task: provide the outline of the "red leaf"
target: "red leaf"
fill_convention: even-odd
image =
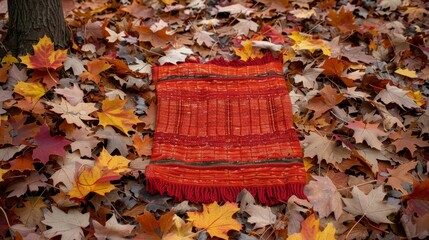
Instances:
[[[52,155],[64,156],[66,153],[64,147],[72,143],[61,136],[57,136],[51,137],[49,128],[46,123],[41,126],[39,133],[34,138],[37,147],[33,151],[32,155],[33,159],[39,159],[45,165],[49,160],[49,156]]]

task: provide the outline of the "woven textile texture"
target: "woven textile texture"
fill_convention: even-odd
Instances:
[[[290,100],[283,76],[282,63],[268,55],[263,58],[247,62],[227,62],[219,59],[206,64],[196,63],[186,63],[168,66],[158,66],[153,68],[153,79],[156,83],[158,107],[153,149],[151,162],[146,169],[147,187],[148,192],[171,195],[178,201],[188,200],[196,202],[230,201],[234,202],[241,190],[246,189],[263,203],[272,204],[286,201],[292,195],[303,197],[303,188],[306,182],[306,175],[301,158],[302,154],[296,130],[293,129],[293,119]]]

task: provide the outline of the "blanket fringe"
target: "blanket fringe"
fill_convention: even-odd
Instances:
[[[243,189],[247,189],[251,194],[263,204],[272,205],[280,203],[284,203],[293,195],[306,200],[303,190],[305,183],[290,183],[286,185],[276,186],[245,187],[225,186],[201,186],[189,185],[178,183],[173,183],[160,179],[151,178],[146,181],[146,190],[152,194],[159,193],[174,196],[174,201],[181,202],[185,200],[188,200],[192,202],[209,203],[216,201],[225,202],[235,202],[238,195]]]

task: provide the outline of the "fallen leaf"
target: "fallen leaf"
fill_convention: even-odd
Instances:
[[[101,78],[100,73],[101,73],[111,68],[111,66],[106,60],[100,59],[95,59],[87,63],[87,67],[88,71],[86,72],[81,73],[80,76],[83,80],[90,80],[98,84],[100,82]]]
[[[429,147],[429,142],[423,139],[413,135],[412,131],[408,131],[404,132],[400,131],[390,135],[389,137],[395,141],[391,144],[395,146],[396,153],[404,149],[408,149],[413,156],[416,150],[417,150],[417,146],[421,148]]]
[[[322,51],[324,55],[330,56],[331,54],[331,50],[326,44],[323,40],[318,39],[314,39],[309,35],[295,31],[293,31],[288,37],[294,40],[294,45],[292,45],[293,50],[297,51],[304,50],[308,50],[312,53],[313,53],[317,50],[321,50]]]
[[[380,150],[383,144],[382,143],[378,138],[379,137],[383,137],[388,135],[384,132],[378,129],[379,124],[377,123],[372,124],[370,123],[363,123],[365,122],[355,120],[355,121],[346,125],[346,127],[354,130],[354,134],[353,136],[355,139],[357,143],[363,143],[364,140],[371,147]]]
[[[325,85],[319,92],[321,96],[315,97],[312,98],[307,106],[308,109],[313,110],[314,110],[314,118],[318,118],[319,117],[324,113],[340,103],[344,100],[344,97],[342,93],[338,93],[336,89],[333,88],[329,85]]]
[[[24,206],[19,208],[15,208],[14,212],[18,215],[21,222],[27,227],[35,227],[41,225],[41,222],[43,218],[43,212],[42,210],[47,207],[46,203],[44,202],[43,198],[39,197],[30,197],[24,202]]]
[[[14,88],[14,92],[19,94],[33,102],[36,101],[41,98],[45,94],[47,90],[45,88],[42,83],[36,82],[23,82],[21,81],[16,84]]]
[[[305,138],[302,142],[304,146],[304,157],[313,157],[317,156],[318,163],[321,163],[323,159],[328,163],[335,164],[340,163],[345,159],[349,158],[351,155],[351,151],[341,146],[338,146],[335,141],[330,140],[325,137],[313,132],[310,132],[310,135]]]
[[[320,232],[320,220],[315,218],[315,214],[312,214],[304,220],[301,224],[301,229],[300,233],[295,233],[291,235],[286,239],[289,240],[308,240],[312,239],[317,240],[322,240],[335,239],[335,234],[336,230],[333,225],[332,223],[328,223],[324,230]]]
[[[115,131],[112,127],[108,126],[107,127],[103,129],[99,129],[95,134],[96,137],[104,139],[107,139],[107,144],[106,149],[111,153],[117,149],[120,153],[121,155],[126,156],[129,154],[128,147],[126,146],[132,146],[133,144],[132,139],[126,136],[124,136],[116,132]]]
[[[173,217],[175,214],[171,211],[161,216],[159,220],[156,220],[155,216],[151,213],[145,210],[144,214],[137,217],[136,218],[141,227],[140,231],[141,233],[134,238],[137,239],[160,239],[158,240],[164,239],[164,235],[168,234],[170,230],[174,224]]]
[[[203,204],[203,212],[188,212],[188,221],[193,223],[194,227],[206,230],[211,237],[218,237],[222,239],[228,239],[227,232],[231,230],[239,231],[242,227],[241,223],[231,217],[239,210],[239,209],[236,203],[227,202],[223,206],[219,206],[217,202],[209,204]]]
[[[11,191],[8,195],[7,197],[20,197],[26,193],[28,188],[31,192],[38,191],[40,187],[41,188],[46,187],[46,181],[48,180],[45,175],[37,173],[36,171],[31,171],[30,175],[25,177],[25,179],[19,179],[14,181],[10,184],[8,186],[5,192],[7,192]]]
[[[354,31],[358,30],[358,26],[355,25],[355,18],[353,12],[345,10],[345,7],[341,7],[339,11],[338,12],[334,11],[336,10],[330,9],[328,14],[327,16],[329,19],[327,21],[328,24],[337,28],[341,32],[347,34],[349,34]]]
[[[389,215],[398,211],[399,206],[395,206],[385,203],[383,200],[386,194],[383,191],[383,187],[382,185],[377,188],[373,190],[367,195],[366,195],[355,186],[352,190],[352,194],[353,198],[343,198],[345,205],[344,210],[352,214],[364,216],[374,222],[378,224],[382,223],[386,223],[391,224],[392,222],[386,217]]]
[[[61,95],[65,97],[69,103],[75,106],[78,104],[83,102],[84,92],[79,88],[77,84],[75,84],[71,87],[67,88],[57,88],[53,91],[56,91],[54,92]]]
[[[318,176],[312,176],[313,180],[306,185],[304,189],[304,193],[313,205],[314,210],[318,213],[320,218],[324,218],[329,216],[333,212],[337,221],[343,212],[343,208],[341,199],[341,195],[333,183],[328,177]]]
[[[193,51],[190,49],[186,47],[182,47],[178,49],[172,49],[165,51],[166,56],[163,56],[158,60],[161,65],[163,65],[167,63],[171,63],[176,65],[179,62],[184,62],[189,55],[193,54]]]
[[[43,235],[48,238],[52,238],[56,236],[61,235],[61,239],[81,239],[84,235],[82,228],[89,226],[89,220],[90,214],[88,213],[83,214],[77,209],[70,209],[67,214],[55,206],[52,206],[52,212],[48,211],[45,211],[44,214],[45,219],[41,222],[52,228],[43,232]]]
[[[406,107],[407,108],[419,108],[419,107],[408,95],[407,97],[408,91],[403,90],[395,86],[391,86],[390,84],[386,84],[386,89],[384,89],[376,96],[374,100],[376,101],[379,99],[386,104],[392,103],[396,103],[397,104],[402,108]]]
[[[110,100],[107,98],[102,101],[102,112],[98,112],[99,122],[101,126],[105,127],[109,125],[117,128],[128,136],[128,131],[135,131],[132,127],[134,125],[141,122],[134,114],[132,109],[125,109],[126,100],[120,100],[117,96],[114,100]]]
[[[418,77],[416,73],[416,71],[412,71],[408,69],[404,69],[400,68],[396,70],[395,69],[395,73],[397,73],[397,74],[411,78],[416,78]]]
[[[259,26],[258,24],[251,20],[243,19],[238,18],[239,23],[236,24],[232,27],[237,31],[237,35],[241,35],[248,36],[250,30],[256,32]]]
[[[390,175],[387,180],[386,186],[387,185],[391,186],[394,190],[395,189],[400,191],[405,195],[409,193],[403,188],[403,184],[413,184],[413,182],[417,181],[416,177],[415,177],[408,172],[416,168],[417,162],[410,162],[400,165],[396,168],[392,169],[388,168],[387,170]]]
[[[110,219],[106,222],[105,226],[102,225],[98,222],[94,220],[92,222],[93,225],[95,230],[95,237],[98,239],[106,240],[107,239],[123,239],[130,235],[132,231],[135,227],[134,225],[125,225],[119,224],[115,216],[116,215],[112,215]]]
[[[133,145],[135,148],[139,156],[149,156],[152,154],[153,138],[148,135],[144,135],[143,139],[141,138],[139,134],[135,134],[134,138],[133,139]]]
[[[45,104],[54,107],[49,110],[61,115],[62,118],[66,120],[70,124],[74,124],[79,127],[84,128],[87,126],[82,120],[88,121],[89,120],[95,120],[97,119],[88,115],[98,110],[95,106],[95,103],[80,103],[73,105],[66,101],[66,100],[62,98],[60,103],[46,101]]]
[[[34,53],[35,54],[31,56],[28,52],[26,56],[20,57],[22,63],[28,66],[26,68],[35,69],[39,69],[43,70],[51,68],[52,69],[56,69],[62,66],[67,57],[67,50],[54,50],[54,45],[50,38],[46,36],[42,37],[36,45],[33,45]]]
[[[34,141],[37,146],[33,151],[32,157],[35,159],[39,159],[45,165],[49,160],[49,156],[52,155],[63,156],[67,153],[64,149],[65,146],[70,145],[71,142],[65,139],[64,137],[57,135],[53,137],[50,134],[50,129],[45,122],[40,129],[39,133],[34,137]]]
[[[272,225],[276,222],[277,218],[275,214],[272,211],[270,207],[266,206],[253,205],[249,205],[245,208],[245,212],[246,212],[251,216],[246,220],[250,223],[255,224],[254,229],[262,228],[268,225]]]

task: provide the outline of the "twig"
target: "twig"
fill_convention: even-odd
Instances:
[[[13,235],[13,234],[9,220],[7,215],[3,207],[0,206],[0,209],[4,215],[9,229],[11,236],[12,239],[15,239]]]
[[[373,180],[366,182],[355,185],[348,187],[346,187],[338,189],[336,190],[339,191],[344,190],[355,187],[355,186],[357,187],[368,184],[378,181],[376,180]]]
[[[366,214],[365,214],[363,215],[362,215],[360,219],[356,222],[348,232],[346,236],[345,237],[346,240],[347,240],[351,232],[357,225],[364,217]]]

